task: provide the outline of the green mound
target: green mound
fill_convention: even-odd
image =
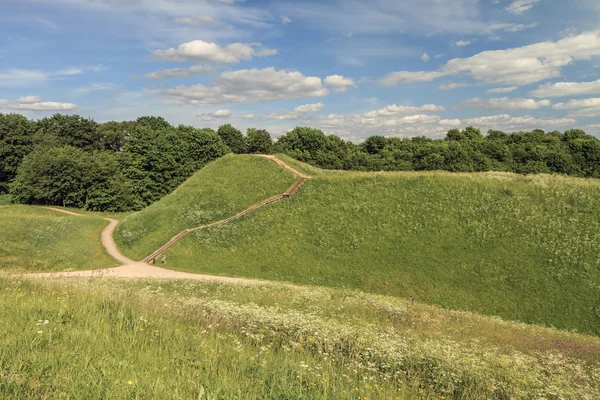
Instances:
[[[103,268],[117,266],[117,262],[107,254],[100,241],[101,232],[108,223],[97,216],[76,217],[38,207],[14,205],[0,207],[0,269],[18,272],[35,271],[62,271]]]
[[[228,224],[191,234],[169,251],[169,267],[186,271],[352,288],[403,297],[414,296],[417,300],[444,307],[500,316],[508,319],[600,334],[600,181],[542,175],[525,177],[508,173],[458,174],[439,172],[410,172],[370,173],[313,171],[314,178],[306,183],[295,196]],[[231,158],[204,171],[214,182],[229,176],[221,165],[238,161]],[[215,217],[230,215],[213,202]],[[178,212],[172,220],[179,220],[184,213]]]
[[[115,239],[123,253],[134,259],[141,259],[150,254],[182,230],[214,222],[231,216],[271,196],[282,193],[296,180],[295,175],[270,160],[258,157],[228,155],[207,165],[172,193],[147,208],[124,219],[115,232]]]

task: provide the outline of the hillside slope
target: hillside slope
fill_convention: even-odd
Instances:
[[[124,219],[115,232],[115,239],[123,253],[133,259],[140,260],[147,256],[182,230],[217,221],[231,216],[262,200],[285,191],[296,179],[293,173],[279,166],[274,161],[252,156],[240,156],[228,155],[209,164],[189,179],[172,193],[143,210]]]
[[[108,224],[99,216],[90,215],[84,218],[75,217],[39,207],[31,206],[12,205],[0,207],[0,270],[9,270],[19,272],[33,271],[44,272],[64,271],[112,267],[118,264],[115,260],[111,258],[102,246],[100,240],[101,231]]]
[[[403,297],[415,296],[418,301],[517,320],[600,334],[600,182],[545,175],[527,177],[505,173],[455,174],[441,172],[373,173],[322,171],[305,168],[314,178],[307,182],[295,196],[231,223],[191,234],[169,251],[169,268],[187,271],[352,288]],[[228,172],[215,163],[209,172],[214,182],[227,178]],[[226,213],[213,201],[215,220]],[[253,164],[264,160],[252,159],[246,161]],[[177,220],[186,214],[178,212]]]

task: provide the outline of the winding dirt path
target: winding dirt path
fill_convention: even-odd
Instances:
[[[83,271],[25,274],[20,276],[27,278],[48,278],[71,277],[107,277],[130,278],[185,279],[195,280],[216,281],[241,284],[268,284],[273,282],[252,279],[228,277],[181,272],[158,267],[141,262],[133,261],[121,253],[113,237],[114,231],[120,221],[109,218],[103,218],[110,223],[101,232],[101,242],[109,254],[124,265],[115,268],[111,268]],[[257,156],[270,159],[283,167],[292,171],[300,178],[292,187],[295,193],[300,184],[311,177],[300,172],[274,156],[268,155],[257,155]],[[230,218],[213,224],[228,222],[260,207],[254,205]],[[85,217],[85,215],[54,207],[44,207],[50,210],[78,217]],[[258,204],[270,204],[275,197],[279,200],[288,195],[277,195]],[[183,231],[188,232],[204,228],[199,227]]]

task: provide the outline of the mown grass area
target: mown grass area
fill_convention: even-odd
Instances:
[[[0,296],[4,309],[0,316],[0,398],[105,398],[296,399],[328,398],[333,399],[531,399],[596,399],[600,394],[600,339],[442,309],[397,299],[346,290],[273,284],[245,285],[192,281],[112,280],[107,279],[23,281],[0,278]]]
[[[115,239],[123,253],[134,259],[141,259],[150,254],[182,230],[214,222],[231,216],[271,196],[282,193],[296,180],[295,175],[272,161],[254,156],[240,156],[228,155],[207,165],[172,193],[143,210],[124,219],[115,232]]]
[[[471,311],[525,322],[600,334],[600,181],[543,175],[523,176],[505,173],[459,174],[440,172],[405,172],[373,173],[321,171],[309,167],[303,170],[314,175],[292,199],[277,203],[229,224],[193,233],[169,251],[169,268],[187,271],[359,289],[370,292],[405,297],[414,296],[420,301],[448,308]]]
[[[76,217],[34,206],[11,205],[0,208],[0,269],[18,272],[33,271],[38,272],[65,271],[113,267],[119,265],[105,250],[101,244],[101,232],[108,223],[98,216]]]

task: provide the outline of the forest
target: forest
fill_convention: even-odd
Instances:
[[[523,174],[547,173],[600,179],[600,140],[578,129],[548,132],[541,130],[510,133],[492,130],[483,135],[480,130],[470,127],[450,130],[442,140],[419,136],[411,138],[371,136],[358,145],[314,128],[298,127],[273,140],[268,131],[250,128],[245,134],[228,123],[216,131],[209,128],[200,129],[182,125],[174,127],[161,117],[142,117],[134,121],[98,123],[80,116],[57,114],[37,120],[30,120],[20,114],[0,114],[0,195],[9,194],[12,201],[24,204],[55,205],[97,211],[126,211],[142,209],[172,191],[206,164],[228,153],[282,153],[321,168],[364,171],[444,170],[454,172],[508,171]]]

